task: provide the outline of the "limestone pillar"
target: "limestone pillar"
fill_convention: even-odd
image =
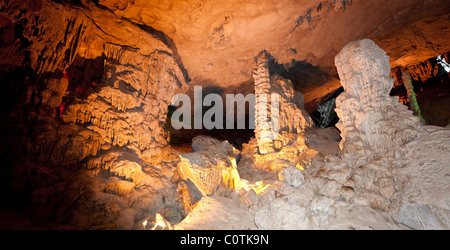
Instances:
[[[394,155],[395,148],[416,138],[420,124],[418,117],[414,116],[410,110],[398,101],[398,96],[388,96],[395,80],[389,77],[390,69],[389,58],[384,51],[377,46],[372,40],[364,39],[347,44],[336,57],[335,62],[344,91],[336,100],[336,111],[340,119],[336,126],[341,132],[342,139],[340,143],[343,158],[351,165],[356,166],[362,165],[380,156]]]

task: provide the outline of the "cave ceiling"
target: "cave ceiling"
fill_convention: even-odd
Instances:
[[[335,54],[348,42],[364,38],[374,39],[390,56],[391,66],[404,66],[421,62],[429,58],[446,52],[450,46],[448,34],[450,34],[450,6],[446,0],[434,0],[430,1],[416,0],[397,1],[377,0],[366,1],[356,0],[351,1],[291,0],[274,1],[270,0],[230,0],[226,1],[208,0],[100,0],[98,4],[109,9],[119,18],[150,27],[165,34],[176,49],[188,73],[193,85],[214,85],[224,87],[237,86],[251,79],[254,66],[254,57],[263,49],[268,50],[279,63],[288,63],[293,60],[304,61],[327,70],[333,70]]]

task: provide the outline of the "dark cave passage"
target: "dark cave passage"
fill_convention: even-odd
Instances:
[[[450,121],[450,110],[447,108],[450,107],[450,73],[442,63],[438,63],[438,58],[443,58],[448,57],[449,53],[445,53],[444,55],[428,59],[420,64],[407,66],[403,68],[399,67],[393,68],[392,75],[395,79],[395,83],[390,95],[393,96],[399,96],[400,101],[404,104],[410,107],[410,100],[408,99],[407,92],[400,74],[405,71],[411,74],[414,91],[417,97],[418,104],[424,119],[428,125],[434,125],[444,127],[448,125]]]

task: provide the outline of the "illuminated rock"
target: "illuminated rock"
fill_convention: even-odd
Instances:
[[[221,87],[236,86],[248,80],[254,67],[252,58],[265,48],[272,52],[280,63],[289,63],[292,59],[309,61],[324,68],[333,67],[333,59],[337,52],[347,43],[366,36],[375,37],[385,45],[387,53],[393,56],[395,64],[405,66],[412,63],[422,61],[448,50],[449,42],[443,34],[448,33],[448,11],[445,0],[426,1],[414,0],[407,0],[387,5],[383,0],[375,0],[360,6],[357,1],[341,0],[299,0],[294,2],[235,0],[223,2],[198,0],[182,1],[164,1],[100,0],[99,4],[108,9],[119,19],[126,19],[155,29],[171,38],[176,45],[191,78],[197,83],[202,79],[210,79]],[[351,25],[356,20],[356,15],[366,16],[357,21],[361,25]],[[396,13],[398,18],[394,19],[391,13]]]
[[[284,167],[288,167],[292,165],[297,165],[301,168],[305,169],[309,167],[311,159],[315,156],[309,151],[306,145],[306,137],[303,133],[298,135],[290,134],[291,139],[288,144],[284,146],[278,151],[276,151],[262,155],[258,153],[257,146],[257,138],[252,138],[247,144],[243,144],[242,155],[247,155],[252,156],[253,163],[252,166],[260,170],[277,172]]]
[[[226,141],[222,141],[206,136],[196,136],[192,142],[193,152],[180,155],[181,162],[178,165],[178,171],[181,178],[187,182],[188,186],[191,184],[195,185],[193,192],[196,193],[200,192],[200,197],[196,197],[198,201],[201,196],[214,195],[225,195],[237,190],[240,186],[240,179],[236,163],[236,157],[238,157],[239,151]]]
[[[193,182],[203,196],[212,195],[224,195],[237,188],[240,179],[237,170],[235,162],[226,155],[220,152],[208,151],[200,151],[192,153],[180,155],[181,162],[179,164],[178,169],[180,176],[183,180],[189,180]]]
[[[421,114],[421,112],[414,89],[410,75],[408,72],[403,72],[402,75],[402,81],[405,88],[407,92],[407,97],[409,101],[409,106],[411,111],[412,110],[414,115],[418,116],[422,124],[425,125],[425,121]]]
[[[181,202],[180,207],[182,210],[184,216],[187,216],[191,210],[195,207],[195,205],[201,198],[201,193],[198,194],[194,193],[195,187],[191,187],[184,181],[180,181],[180,182],[177,187],[177,199]]]
[[[249,155],[253,155],[253,159],[257,168],[262,170],[273,171],[278,171],[282,168],[294,165],[303,160],[302,154],[308,149],[306,143],[305,130],[313,126],[313,122],[308,113],[304,110],[303,95],[295,90],[290,80],[285,79],[278,75],[269,75],[269,61],[271,56],[268,52],[262,51],[256,59],[257,67],[254,72],[256,101],[255,106],[255,118],[256,122],[255,137],[243,146],[243,152]],[[304,168],[308,168],[305,164]]]
[[[309,229],[309,220],[306,214],[306,208],[300,205],[289,201],[289,199],[276,199],[268,205],[263,207],[256,212],[255,217],[255,224],[258,229],[265,230],[305,230]]]
[[[171,49],[157,37],[127,21],[118,21],[96,7],[83,10],[64,3],[53,3],[41,0],[38,5],[30,7],[30,3],[23,1],[8,6],[15,17],[15,6],[23,5],[26,12],[25,19],[30,20],[23,28],[27,38],[40,37],[29,44],[28,64],[39,80],[29,84],[24,99],[26,105],[35,106],[32,113],[37,125],[27,128],[31,135],[23,140],[23,150],[48,164],[72,171],[66,174],[76,179],[69,181],[61,175],[61,186],[75,185],[86,192],[78,194],[83,203],[60,205],[58,213],[67,215],[66,221],[72,221],[82,228],[111,228],[130,229],[130,225],[136,220],[166,208],[167,218],[176,221],[181,216],[176,198],[177,186],[171,179],[176,170],[174,166],[179,159],[169,145],[170,136],[164,129],[168,108],[173,95],[184,91],[187,85],[186,78]]]
[[[365,39],[347,44],[336,57],[335,61],[341,81],[345,91],[336,99],[336,111],[340,119],[336,126],[341,132],[342,139],[339,145],[345,160],[353,166],[359,166],[381,156],[393,155],[393,149],[413,140],[418,136],[420,124],[418,118],[412,115],[412,111],[398,101],[397,97],[388,96],[394,81],[389,77],[390,73],[389,57],[371,40]]]
[[[309,115],[303,108],[303,96],[298,92],[294,90],[291,82],[278,75],[271,76],[269,72],[269,64],[270,54],[264,50],[258,56],[256,62],[257,66],[253,75],[254,79],[256,100],[255,105],[255,122],[256,120],[255,136],[257,139],[258,153],[262,155],[278,151],[289,143],[297,134],[301,134],[307,128],[313,126],[313,122]]]
[[[121,196],[124,196],[133,191],[134,191],[135,184],[132,182],[121,180],[117,177],[113,177],[108,180],[107,180],[106,184],[104,188],[105,192],[115,194],[117,194]]]
[[[326,197],[316,196],[310,186],[304,185],[297,191],[290,190],[281,198],[274,199],[271,203],[256,209],[255,214],[255,223],[258,229],[267,230],[305,230],[332,229],[337,230],[360,229],[366,230],[371,229],[379,230],[406,229],[394,221],[387,212],[374,209],[367,206],[338,201]]]
[[[151,230],[172,230],[172,226],[171,226],[170,222],[169,222],[163,217],[158,213],[157,212],[156,217],[155,215],[156,220],[154,224],[154,225]]]

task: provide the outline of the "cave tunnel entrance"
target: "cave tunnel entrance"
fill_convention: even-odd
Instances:
[[[183,153],[191,152],[192,149],[191,144],[193,138],[200,135],[205,135],[221,140],[226,140],[236,148],[240,150],[242,149],[242,144],[248,143],[251,138],[254,137],[254,129],[249,127],[249,123],[250,119],[248,115],[248,105],[246,106],[247,112],[245,116],[245,129],[237,129],[237,125],[235,122],[234,129],[226,129],[225,127],[222,129],[212,128],[214,129],[206,129],[203,125],[202,129],[194,129],[193,126],[189,129],[182,128],[180,129],[175,129],[172,125],[171,119],[173,114],[178,107],[170,105],[168,111],[165,128],[170,134],[170,145],[174,148]],[[203,115],[210,107],[203,107]],[[222,116],[223,124],[226,124],[226,116]],[[191,120],[193,122],[193,116]]]

